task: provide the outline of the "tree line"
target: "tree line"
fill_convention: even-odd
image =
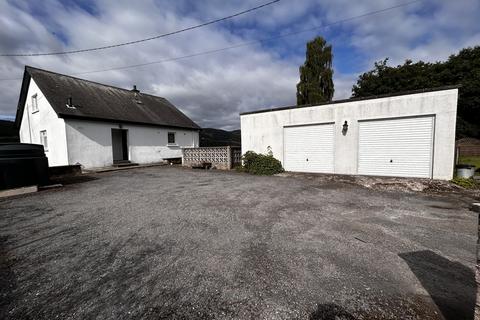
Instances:
[[[352,89],[352,98],[373,96],[378,95],[396,93],[404,91],[438,87],[448,85],[460,85],[457,115],[457,139],[467,136],[480,138],[480,46],[461,49],[457,54],[452,55],[445,61],[429,62],[406,60],[404,64],[393,66],[388,66],[388,58],[374,63],[373,69],[361,74]],[[300,68],[300,81],[297,86],[297,104],[316,104],[331,101],[334,94],[332,61],[333,57],[332,48],[322,37],[318,37],[307,43],[306,61]]]

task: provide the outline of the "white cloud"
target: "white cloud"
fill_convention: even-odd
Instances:
[[[477,40],[480,35],[480,24],[478,24],[478,17],[480,13],[480,2],[476,0],[468,0],[446,1],[424,0],[399,8],[366,18],[352,21],[348,23],[351,30],[351,45],[358,51],[367,56],[364,67],[371,68],[374,62],[389,57],[392,64],[402,64],[406,59],[432,61],[444,60],[463,47],[474,45],[471,41],[472,37]],[[389,0],[380,2],[373,0],[352,2],[347,0],[331,0],[321,2],[328,12],[327,16],[330,21],[337,19],[341,16],[354,16],[408,2]]]
[[[298,81],[298,66],[304,58],[301,48],[313,33],[281,39],[274,43],[240,48],[194,58],[130,69],[83,75],[79,77],[128,88],[135,84],[143,91],[166,97],[179,107],[202,126],[232,129],[239,128],[238,112],[295,103],[295,86]],[[97,15],[93,16],[78,6],[66,7],[56,0],[42,1],[42,13],[37,15],[38,9],[24,3],[0,2],[0,52],[41,52],[85,48],[138,39],[187,27],[258,5],[262,1],[229,2],[213,0],[207,2],[171,1],[137,1],[133,7],[131,0],[111,1],[104,0],[96,2]],[[275,34],[320,25],[398,4],[393,0],[379,2],[374,0],[359,1],[337,0],[306,0],[302,1],[283,1],[255,13],[236,18],[231,21],[166,38],[116,49],[62,56],[11,58],[0,57],[0,78],[21,77],[25,64],[69,74],[160,60],[225,47]],[[393,63],[401,63],[407,58],[433,61],[445,58],[464,46],[478,44],[480,37],[480,28],[476,20],[480,12],[480,5],[476,0],[442,1],[425,0],[412,5],[378,15],[352,21],[338,28],[318,31],[332,36],[333,46],[342,45],[352,48],[352,56],[361,52],[360,69],[366,71],[372,67],[374,61],[389,57]],[[15,113],[21,81],[2,81],[0,85],[0,115],[11,115]],[[339,64],[347,62],[335,58],[335,70],[336,98],[345,98],[351,95],[351,87],[359,74],[351,72],[340,72]],[[64,44],[53,32],[68,40]]]

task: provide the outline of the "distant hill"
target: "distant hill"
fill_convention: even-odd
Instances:
[[[200,147],[221,146],[241,146],[241,130],[227,131],[219,129],[210,128],[206,128],[201,130],[200,135]]]
[[[0,143],[13,142],[19,142],[19,137],[18,132],[13,121],[4,120],[0,120]]]

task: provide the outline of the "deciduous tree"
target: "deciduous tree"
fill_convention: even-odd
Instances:
[[[480,46],[462,49],[458,54],[450,56],[447,61],[431,63],[421,61],[414,63],[410,60],[396,67],[388,66],[388,59],[374,63],[373,69],[360,75],[352,90],[352,97],[363,97],[400,92],[404,91],[430,88],[447,85],[460,85],[458,105],[457,138],[468,136],[480,137]]]

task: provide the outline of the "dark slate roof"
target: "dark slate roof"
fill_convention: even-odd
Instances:
[[[134,91],[111,86],[31,67],[26,65],[17,112],[17,127],[23,113],[23,108],[25,104],[30,78],[34,80],[59,117],[127,123],[183,128],[199,130],[200,127],[164,98],[138,92],[136,95]],[[72,97],[72,101],[75,108],[68,108],[66,104],[68,97]]]
[[[260,113],[279,111],[292,109],[296,109],[306,107],[313,107],[334,104],[344,103],[358,101],[369,100],[390,97],[422,93],[454,89],[458,89],[461,88],[461,85],[448,85],[440,87],[429,88],[414,90],[385,94],[373,96],[344,99],[330,101],[313,105],[311,104],[290,106],[271,108],[264,109],[246,112],[240,113],[240,115],[244,115]]]

